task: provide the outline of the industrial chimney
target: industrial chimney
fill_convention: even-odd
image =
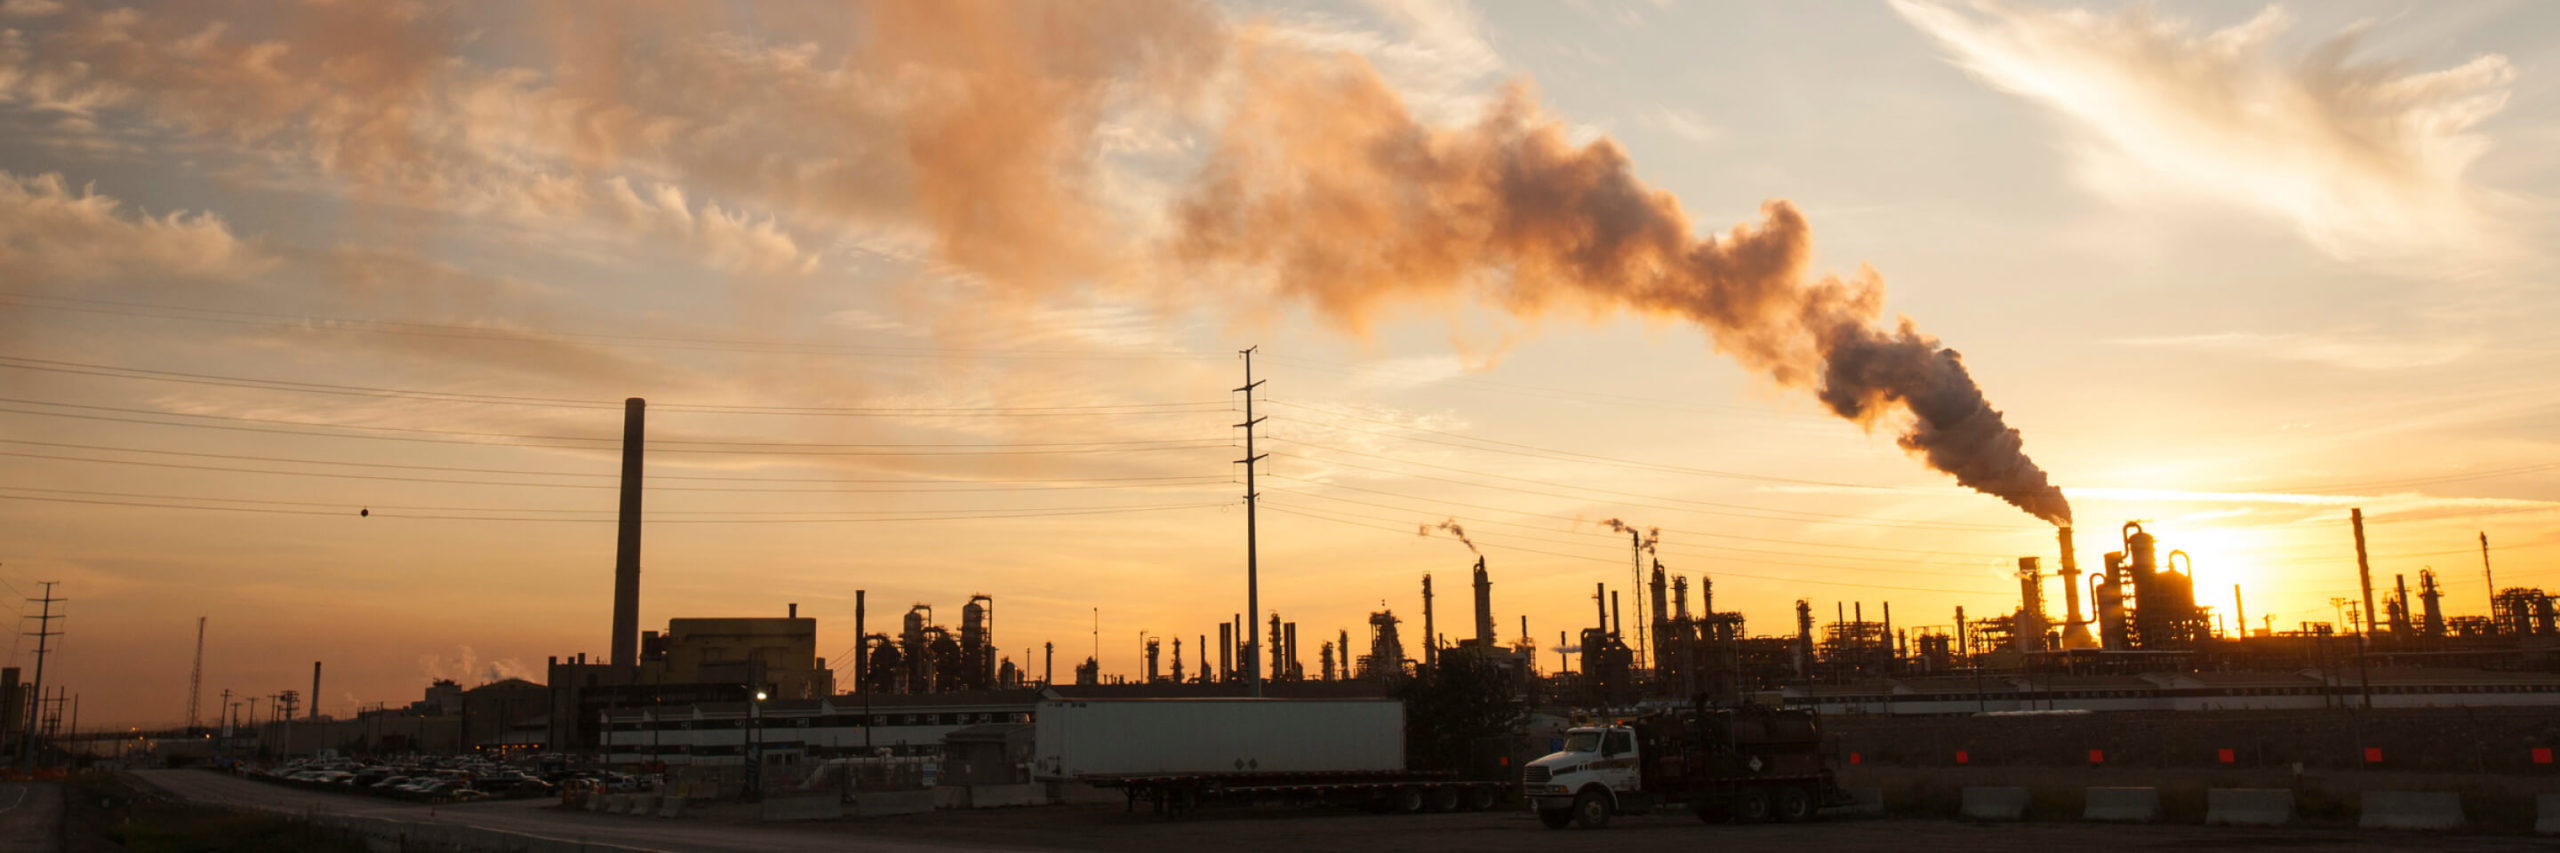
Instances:
[[[614,599],[610,648],[612,664],[617,667],[637,667],[638,607],[640,562],[645,401],[637,396],[626,400],[615,569]]]
[[[1474,569],[1474,591],[1476,638],[1478,646],[1489,651],[1497,644],[1490,598],[1491,583],[1484,559],[1479,556]]]
[[[2058,542],[2060,553],[2059,574],[2066,605],[2066,621],[2061,643],[2063,649],[2088,649],[2098,647],[2099,643],[2091,634],[2081,609],[2081,590],[2078,582],[2080,571],[2077,566],[2072,527],[2058,527]]]

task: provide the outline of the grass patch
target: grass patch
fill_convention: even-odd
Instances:
[[[74,831],[113,842],[132,853],[364,853],[366,846],[289,817],[234,811],[168,801],[138,790],[109,774],[87,774],[71,779]]]

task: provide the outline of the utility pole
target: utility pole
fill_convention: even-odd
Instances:
[[[1258,549],[1256,523],[1258,496],[1254,486],[1255,466],[1265,456],[1254,453],[1255,428],[1264,419],[1255,417],[1253,409],[1254,392],[1262,383],[1252,379],[1251,358],[1259,345],[1239,351],[1244,360],[1245,384],[1237,390],[1245,394],[1245,421],[1237,426],[1245,429],[1245,458],[1238,462],[1246,466],[1244,503],[1247,511],[1248,555],[1248,609],[1255,621],[1259,621],[1258,594]],[[1248,697],[1260,698],[1263,694],[1261,673],[1253,654],[1248,652],[1240,657],[1244,664]],[[1251,632],[1242,637],[1250,648]]]
[[[198,634],[193,665],[191,669],[186,721],[186,730],[191,733],[196,728],[199,721],[202,671],[206,618],[200,616],[198,622]]]
[[[39,631],[27,633],[38,638],[39,644],[36,654],[36,662],[30,694],[36,699],[31,706],[41,706],[44,697],[43,682],[45,664],[50,650],[49,639],[62,633],[50,628],[51,619],[62,618],[51,613],[52,604],[68,600],[55,597],[52,592],[58,581],[40,582],[44,589],[42,598],[26,599],[42,606],[39,618]],[[31,707],[30,723],[26,730],[30,736],[22,745],[21,769],[33,769],[38,750],[32,737],[36,730],[33,722],[37,719]]]

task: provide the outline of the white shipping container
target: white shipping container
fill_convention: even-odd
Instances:
[[[1398,772],[1404,770],[1404,707],[1397,700],[1160,699],[1156,700],[1074,700],[1041,702],[1035,716],[1035,776],[1043,781],[1118,775],[1181,775],[1252,772]]]

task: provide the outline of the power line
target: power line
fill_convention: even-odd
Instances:
[[[613,478],[619,475],[609,472],[582,472],[322,460],[245,454],[226,454],[0,438],[0,443],[102,451],[223,459],[390,469],[567,477]],[[911,478],[754,477],[652,474],[650,480],[712,481],[719,482],[846,483],[916,483],[922,485],[965,486],[983,484],[1063,484],[1070,483],[1223,480],[1227,478],[1192,475],[1182,476],[1112,477],[1069,477],[951,481],[919,480]],[[61,457],[37,456],[70,461],[113,461]],[[612,484],[582,485],[578,487],[619,488]],[[686,490],[651,486],[663,490]]]
[[[1564,461],[1593,463],[1640,470],[1688,474],[1716,478],[1788,484],[1891,491],[1910,491],[1899,487],[1792,478],[1687,467],[1629,460],[1465,435],[1284,401],[1273,400],[1267,402],[1327,415],[1379,424],[1399,429],[1500,446],[1480,447],[1462,443],[1407,436],[1400,439],[1477,451]],[[1375,431],[1332,426],[1332,428],[1376,435]]]
[[[1717,578],[1738,578],[1752,580],[1899,591],[1926,592],[1965,595],[1979,594],[1980,590],[1965,590],[1873,584],[1799,577],[1777,577],[1739,572],[1717,571],[1710,576]],[[1408,529],[1334,517],[1315,511],[1271,505],[1270,510],[1334,523],[1411,535]],[[1618,557],[1599,557],[1512,546],[1511,550],[1562,558],[1618,565],[1622,564]]]
[[[972,514],[920,515],[843,518],[652,519],[652,524],[780,524],[803,523],[868,523],[961,520],[992,520],[1116,514],[1228,506],[1224,502],[1169,504],[1015,512],[992,512]],[[145,508],[233,512],[287,515],[346,517],[344,511],[330,511],[277,508],[215,506],[0,494],[0,500]],[[504,516],[377,514],[371,517],[416,520],[608,524],[618,521],[611,517],[590,519]],[[911,514],[918,510],[897,510]]]
[[[1825,554],[1816,554],[1727,546],[1700,546],[1719,550],[1842,561],[1831,564],[1806,563],[1755,557],[1737,558],[1749,561],[1821,569],[1840,569],[1969,578],[1981,577],[1979,573],[1939,572],[1889,567],[1875,563],[1857,561],[1877,559]],[[1287,493],[1324,500],[1426,516],[1440,515],[1443,511],[1415,509],[1289,489]],[[1687,550],[1673,546],[1659,546],[1660,552],[1708,560],[1731,559]],[[1467,523],[1541,530],[1538,526],[1483,519],[1479,517]],[[1526,539],[1566,545],[1599,544],[1595,542],[1576,542],[1548,538],[1519,536]],[[1606,539],[1613,543],[1620,541],[1616,535],[1563,531]],[[1712,539],[1715,535],[1665,529],[1664,532],[1687,536],[1694,535]],[[1521,515],[1554,518],[1566,517],[1535,513],[1517,513]],[[1506,511],[1491,507],[1474,507],[1497,512]]]
[[[649,441],[649,449],[656,453],[801,455],[814,456],[926,456],[1066,454],[1218,448],[1229,446],[1225,439],[1153,439],[1066,443],[920,443],[914,444],[876,443],[770,442],[674,439]],[[183,423],[96,415],[0,408],[0,414],[19,414],[178,428],[203,429],[364,440],[576,450],[608,450],[618,438],[556,435],[482,434],[494,438],[524,438],[536,441],[477,441],[405,435],[350,435],[231,425]],[[349,429],[380,429],[467,435],[474,434],[417,428],[379,427],[283,421],[307,426]],[[549,443],[543,441],[598,441],[598,445]],[[208,415],[176,415],[186,417],[229,417]]]
[[[0,450],[0,456],[156,468],[341,479],[507,487],[585,489],[616,489],[618,485],[607,483],[518,482],[315,471],[296,471],[115,459],[102,459]],[[982,488],[877,489],[871,488],[727,488],[649,485],[651,492],[721,492],[794,494],[869,493],[903,493],[914,494],[1016,491],[1087,488],[1116,488],[1121,486],[1082,486],[1069,479],[1052,486],[990,486]],[[289,463],[339,465],[380,465],[376,463],[355,463],[173,451],[98,447],[109,451],[236,459],[258,459]],[[1137,478],[1151,485],[1181,485],[1229,482],[1225,477]],[[0,439],[0,443],[54,444],[7,439]],[[435,466],[379,466],[387,467],[431,469]],[[493,470],[463,468],[451,470],[470,471]],[[80,445],[55,445],[75,447],[97,447]]]
[[[660,349],[786,354],[830,354],[899,357],[970,358],[1069,358],[1099,360],[1206,360],[1220,356],[1176,350],[1129,350],[1105,352],[1065,349],[975,349],[919,346],[819,344],[730,339],[517,330],[486,327],[170,306],[1,291],[0,297],[25,307],[45,310],[282,328],[294,331],[363,332],[484,340],[506,343],[567,342]]]
[[[1357,457],[1469,475],[1479,480],[1460,480],[1388,470],[1378,472],[1402,477],[1581,501],[1634,499],[1715,507],[1720,510],[1686,509],[1653,505],[1653,509],[1801,523],[1817,522],[1904,529],[1941,530],[1965,529],[1992,532],[2019,532],[2022,527],[1954,522],[1936,523],[1902,522],[1757,507],[1578,486],[1493,473],[1362,452],[1295,439],[1275,439],[1315,449]],[[1612,496],[1608,498],[1594,498],[1484,483],[1481,479],[1497,479]],[[1274,456],[1286,456],[1318,464],[1328,464],[1323,460],[1299,454],[1275,452]]]
[[[623,403],[563,398],[483,394],[321,383],[160,370],[0,355],[0,368],[172,383],[334,395],[567,409],[620,410]],[[652,409],[723,414],[770,414],[925,417],[1098,415],[1103,414],[1141,415],[1225,411],[1226,401],[1182,401],[1176,402],[1115,404],[1078,407],[767,407],[669,403],[652,403]]]

